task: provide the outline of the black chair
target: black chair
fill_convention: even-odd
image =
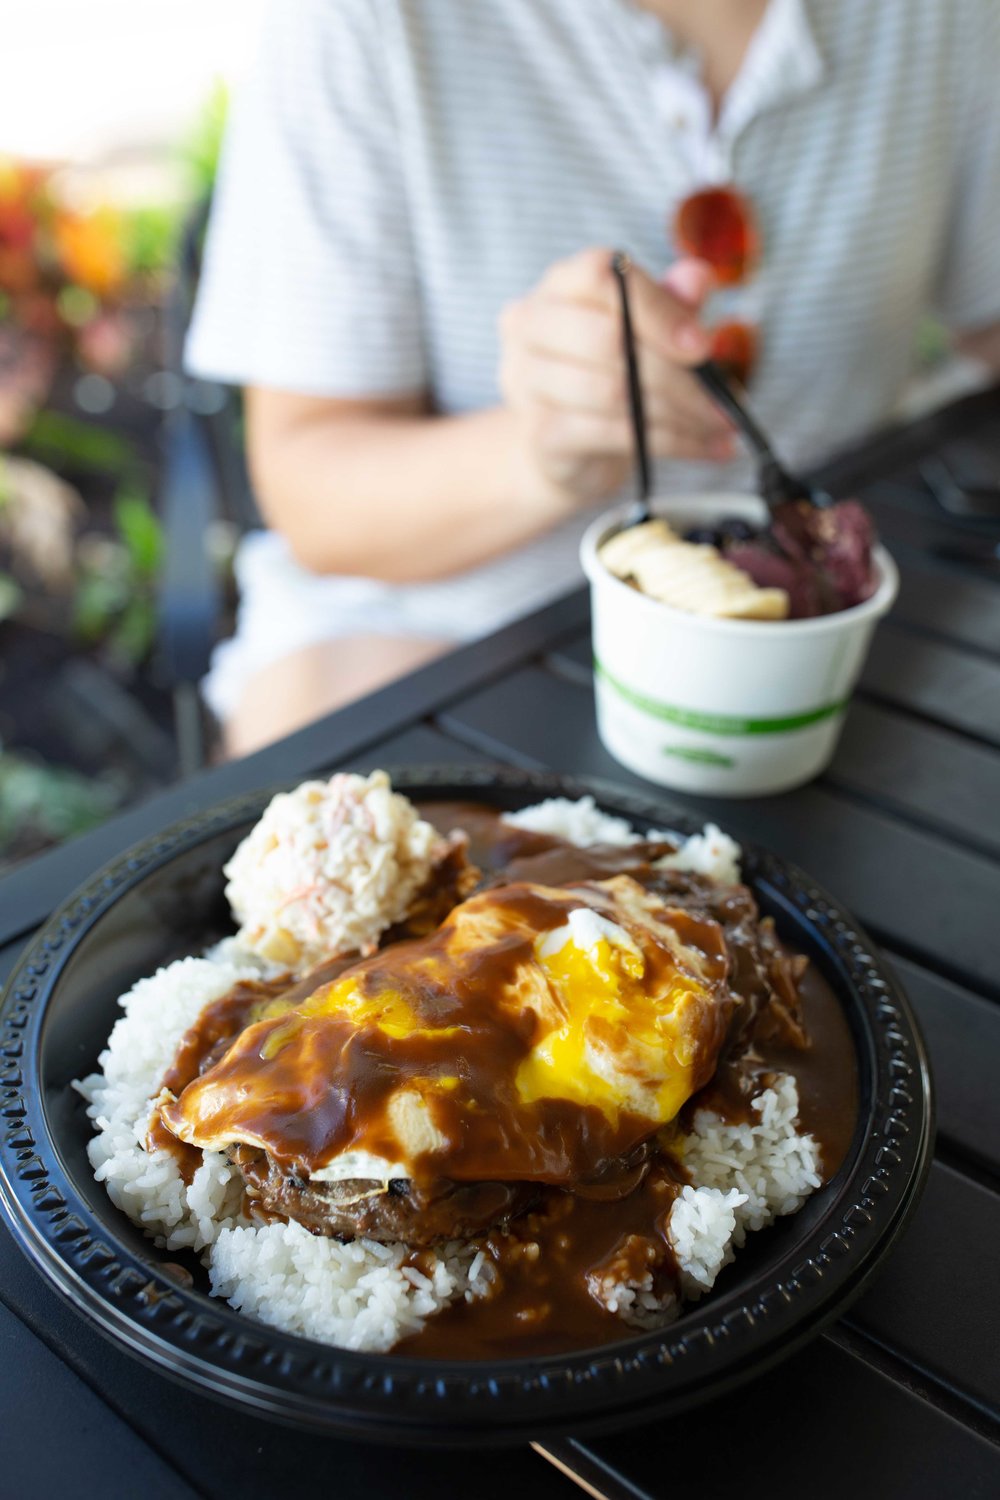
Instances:
[[[242,404],[238,389],[185,375],[183,353],[199,277],[209,204],[205,201],[192,216],[182,238],[174,287],[164,309],[165,364],[173,400],[164,424],[164,453],[157,501],[166,547],[160,587],[158,646],[159,663],[173,696],[178,765],[183,778],[205,765],[209,734],[198,685],[207,670],[224,611],[224,585],[208,544],[213,524],[223,520],[238,536],[259,522],[244,458]]]

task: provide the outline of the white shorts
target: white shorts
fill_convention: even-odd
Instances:
[[[365,634],[417,637],[459,643],[491,633],[518,616],[538,608],[583,582],[578,559],[579,541],[594,512],[584,512],[532,544],[468,572],[429,583],[397,586],[368,578],[314,575],[296,563],[283,537],[268,531],[249,532],[240,542],[234,562],[239,599],[235,634],[217,646],[201,690],[209,708],[223,722],[234,712],[250,679],[264,668],[303,647],[323,641]]]

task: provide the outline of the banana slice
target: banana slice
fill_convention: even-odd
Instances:
[[[748,576],[723,558],[713,546],[685,542],[660,518],[618,533],[601,547],[600,558],[613,575],[633,583],[645,595],[684,611],[722,618],[787,619],[790,599],[784,589],[758,587]]]

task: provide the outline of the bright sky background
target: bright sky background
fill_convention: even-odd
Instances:
[[[112,154],[154,148],[172,141],[192,122],[217,77],[237,78],[252,53],[263,0],[13,0],[8,6],[0,2],[0,151],[32,158],[92,161]]]

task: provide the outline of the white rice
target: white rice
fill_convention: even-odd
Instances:
[[[189,1186],[184,1183],[173,1155],[165,1151],[146,1152],[144,1145],[154,1099],[180,1041],[206,1005],[226,994],[239,979],[257,976],[256,966],[221,960],[185,958],[158,971],[153,977],[142,980],[119,1001],[125,1013],[115,1024],[106,1049],[98,1059],[101,1071],[75,1085],[85,1098],[97,1132],[88,1144],[88,1155],[97,1180],[104,1182],[112,1201],[164,1248],[202,1250],[216,1238],[221,1228],[236,1222],[242,1200],[242,1184],[221,1153],[207,1153]]]
[[[403,1263],[407,1247],[360,1240],[345,1244],[312,1235],[296,1222],[261,1227],[231,1227],[221,1232],[212,1250],[209,1273],[213,1293],[253,1318],[286,1331],[349,1349],[385,1352],[401,1339],[419,1331],[428,1317],[457,1298],[481,1295],[489,1283],[485,1259],[474,1244],[451,1244],[421,1258],[431,1275]]]
[[[163,1248],[195,1250],[208,1268],[212,1291],[249,1316],[283,1330],[340,1347],[379,1352],[420,1329],[427,1318],[456,1299],[481,1296],[489,1286],[491,1266],[474,1242],[446,1244],[420,1257],[429,1274],[404,1264],[407,1247],[360,1240],[347,1244],[314,1236],[295,1223],[254,1226],[242,1216],[243,1182],[221,1153],[203,1153],[203,1163],[187,1186],[170,1152],[145,1152],[144,1141],[159,1086],[183,1035],[207,1004],[225,994],[238,980],[272,972],[273,968],[229,938],[201,958],[183,958],[138,983],[120,1001],[123,1010],[99,1059],[100,1071],[77,1084],[96,1130],[87,1150],[98,1181],[103,1181],[113,1202]],[[798,1100],[795,1079],[783,1074],[752,1103],[760,1123],[733,1126],[702,1110],[681,1146],[684,1164],[695,1185],[684,1188],[671,1209],[668,1232],[680,1271],[682,1299],[692,1301],[707,1291],[749,1233],[798,1208],[820,1184],[817,1143],[797,1131]],[[623,820],[608,818],[586,797],[578,805],[558,798],[507,818],[521,826],[559,833],[579,843],[632,843],[636,836]],[[608,1309],[636,1328],[663,1326],[683,1309],[675,1291],[657,1292],[652,1271],[630,1280],[609,1270],[592,1288]],[[710,825],[670,858],[719,879],[729,879],[739,848]]]
[[[737,842],[720,830],[716,825],[710,823],[705,825],[702,833],[689,836],[674,854],[666,855],[658,861],[658,866],[701,874],[719,883],[730,884],[739,882],[741,878],[740,862],[741,850]]]
[[[532,832],[553,834],[581,847],[588,847],[597,843],[624,847],[636,842],[636,832],[625,819],[601,812],[592,796],[586,795],[577,800],[555,797],[523,809],[502,813],[503,821]]]
[[[821,1186],[819,1148],[812,1136],[797,1133],[798,1097],[796,1082],[790,1075],[778,1075],[774,1084],[752,1100],[752,1109],[761,1117],[758,1124],[727,1124],[712,1112],[701,1110],[694,1117],[692,1132],[685,1140],[683,1164],[700,1187],[739,1191],[743,1201],[736,1207],[732,1244],[737,1249],[745,1242],[746,1233],[764,1228],[776,1218],[796,1212],[811,1193]]]
[[[528,808],[503,814],[503,821],[532,832],[551,834],[583,847],[599,844],[624,847],[634,843],[639,835],[625,819],[602,812],[589,794],[576,801],[564,798],[551,798]],[[700,873],[720,883],[733,883],[740,879],[740,845],[713,824],[706,824],[702,833],[686,837],[675,831],[653,829],[641,836],[656,841],[668,841],[679,845],[677,851],[662,858],[659,866]]]
[[[731,1249],[739,1210],[746,1200],[736,1187],[725,1191],[717,1187],[687,1185],[670,1210],[669,1236],[679,1267],[684,1295],[693,1301],[712,1287],[719,1272],[731,1257]]]
[[[729,1124],[710,1111],[697,1112],[691,1133],[679,1141],[678,1152],[694,1185],[685,1186],[671,1208],[667,1234],[678,1265],[683,1301],[695,1301],[712,1288],[719,1273],[745,1242],[747,1233],[766,1227],[779,1217],[796,1212],[821,1183],[818,1145],[811,1136],[797,1132],[798,1096],[795,1078],[785,1073],[752,1101],[751,1108],[760,1116],[759,1123]],[[675,1294],[656,1296],[651,1271],[635,1281],[608,1281],[601,1287],[591,1287],[609,1309],[637,1327],[661,1326],[682,1311]]]

